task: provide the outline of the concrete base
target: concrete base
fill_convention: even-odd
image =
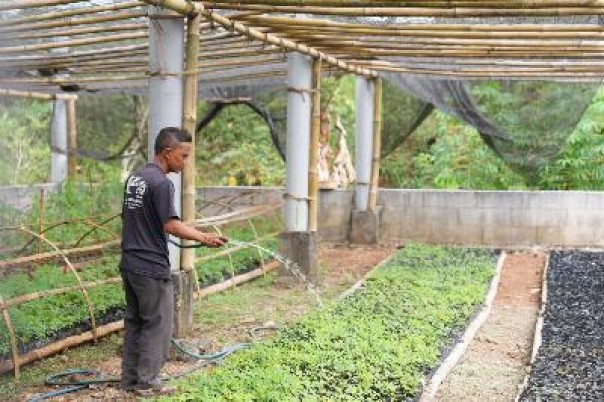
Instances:
[[[351,227],[349,238],[350,243],[355,244],[379,244],[381,235],[381,223],[382,209],[379,205],[374,211],[362,211],[352,210]]]
[[[191,334],[193,330],[193,296],[195,289],[195,278],[192,270],[187,271],[173,272],[171,275],[174,286],[174,326],[173,337],[178,338],[182,338]]]
[[[279,254],[296,263],[306,278],[314,283],[318,282],[317,241],[317,232],[284,232],[279,235]],[[280,277],[285,278],[289,277],[294,278],[294,274],[282,266],[279,271]]]

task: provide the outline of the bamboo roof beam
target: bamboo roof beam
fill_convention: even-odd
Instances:
[[[118,21],[141,18],[147,16],[147,12],[126,12],[128,13],[123,13],[81,18],[56,21],[47,21],[36,23],[30,23],[11,26],[0,27],[0,33],[7,33],[21,31],[28,31],[46,29],[71,27],[75,26],[84,25],[100,24],[101,23]]]
[[[600,7],[604,6],[603,0],[528,0],[409,0],[405,1],[401,0],[365,0],[361,1],[339,0],[249,0],[244,4],[257,5],[284,6],[301,7],[314,6],[337,7],[343,8],[350,7],[356,8],[361,7],[425,7],[436,8],[459,7],[504,8],[546,8],[557,7],[561,8],[568,7]],[[222,0],[219,2],[204,2],[207,8],[214,8],[226,4],[241,4],[241,0]]]
[[[8,2],[0,5],[0,10],[11,10],[31,8],[36,8],[40,7],[61,5],[82,2],[87,0],[18,0],[16,1]]]
[[[147,23],[130,23],[132,24],[107,25],[95,27],[81,28],[57,31],[57,30],[45,32],[36,32],[24,33],[13,35],[3,35],[0,37],[0,41],[6,41],[18,39],[21,40],[31,40],[48,38],[84,35],[99,33],[126,31],[138,30],[139,31],[147,31]]]
[[[405,38],[419,38],[474,39],[480,39],[484,40],[491,39],[508,39],[512,40],[519,39],[540,39],[544,40],[549,39],[569,40],[576,39],[586,40],[593,39],[604,39],[604,31],[600,30],[592,32],[542,32],[538,31],[532,32],[493,32],[489,33],[483,32],[443,31],[424,31],[404,30],[394,31],[364,30],[343,30],[338,28],[312,27],[295,28],[275,27],[271,27],[270,32],[294,38],[299,38],[301,39],[310,34],[331,35],[354,37]]]
[[[248,11],[261,11],[265,13],[295,13],[339,16],[358,17],[364,16],[423,17],[459,18],[482,17],[554,17],[604,14],[604,7],[600,5],[592,7],[588,5],[573,7],[527,8],[473,8],[453,7],[447,8],[415,7],[355,7],[345,8],[314,6],[275,6],[269,5],[213,3],[208,5],[208,9]]]
[[[3,20],[0,21],[0,27],[23,24],[33,22],[38,22],[56,19],[63,19],[68,17],[86,15],[107,12],[112,12],[139,7],[146,4],[139,1],[131,1],[126,3],[97,6],[86,6],[86,8],[65,10],[34,15],[11,19]]]
[[[563,48],[590,49],[594,48],[598,49],[604,47],[604,40],[592,40],[588,41],[582,40],[497,40],[489,39],[485,40],[465,39],[423,39],[388,41],[377,39],[337,39],[332,35],[313,35],[305,38],[307,42],[313,45],[317,45],[333,47],[346,46],[377,48],[402,48],[427,45],[442,47],[455,46],[460,46],[470,49],[474,47],[485,47],[501,49],[524,48],[530,47],[539,48]]]
[[[480,24],[472,23],[465,24],[461,23],[416,23],[394,24],[377,27],[371,25],[330,20],[318,18],[306,18],[302,19],[282,16],[264,15],[260,16],[257,15],[253,16],[244,16],[241,20],[255,22],[263,26],[273,26],[280,25],[288,27],[326,27],[346,29],[371,29],[383,32],[396,31],[401,29],[408,30],[445,31],[461,31],[494,32],[500,31],[519,32],[527,31],[532,32],[555,32],[559,31],[576,32],[585,31],[589,32],[594,31],[603,31],[604,27],[596,24],[558,24],[546,23],[542,24],[528,23],[517,24],[501,23]]]
[[[58,42],[54,42],[38,44],[4,47],[0,47],[0,54],[24,52],[53,49],[57,48],[85,46],[87,45],[131,40],[147,38],[148,36],[146,32],[136,32],[134,33],[130,33],[111,35],[99,36],[91,38],[77,39]]]
[[[289,51],[294,51],[309,55],[322,60],[326,63],[336,66],[341,69],[365,76],[376,77],[376,73],[366,69],[359,69],[351,66],[331,56],[301,44],[269,34],[260,31],[246,26],[239,22],[234,21],[205,9],[198,3],[193,4],[189,3],[184,0],[144,0],[150,4],[158,6],[166,7],[185,15],[193,13],[199,13],[204,16],[207,20],[212,21],[222,26],[226,29],[238,32],[252,38],[268,44],[272,44]]]

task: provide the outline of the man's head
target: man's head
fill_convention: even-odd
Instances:
[[[160,131],[156,139],[154,147],[155,155],[156,160],[165,168],[166,173],[182,171],[189,156],[191,148],[192,137],[187,131],[173,127],[166,127]]]

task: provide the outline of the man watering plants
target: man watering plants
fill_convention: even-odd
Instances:
[[[174,294],[171,280],[167,234],[194,241],[209,247],[219,247],[224,245],[229,239],[213,234],[201,232],[182,223],[175,210],[174,203],[174,186],[165,174],[181,172],[190,154],[192,137],[188,132],[174,127],[166,127],[159,132],[154,145],[154,161],[129,177],[125,185],[122,213],[122,254],[120,265],[126,301],[124,346],[123,344],[121,384],[123,388],[143,396],[173,393],[173,389],[162,384],[158,377],[168,355],[173,326]]]

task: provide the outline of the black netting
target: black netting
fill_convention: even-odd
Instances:
[[[422,77],[388,73],[383,76],[393,84],[453,115],[476,128],[485,142],[494,152],[523,173],[532,174],[539,168],[549,163],[559,154],[599,87],[599,83],[522,81],[468,81],[440,80]]]

